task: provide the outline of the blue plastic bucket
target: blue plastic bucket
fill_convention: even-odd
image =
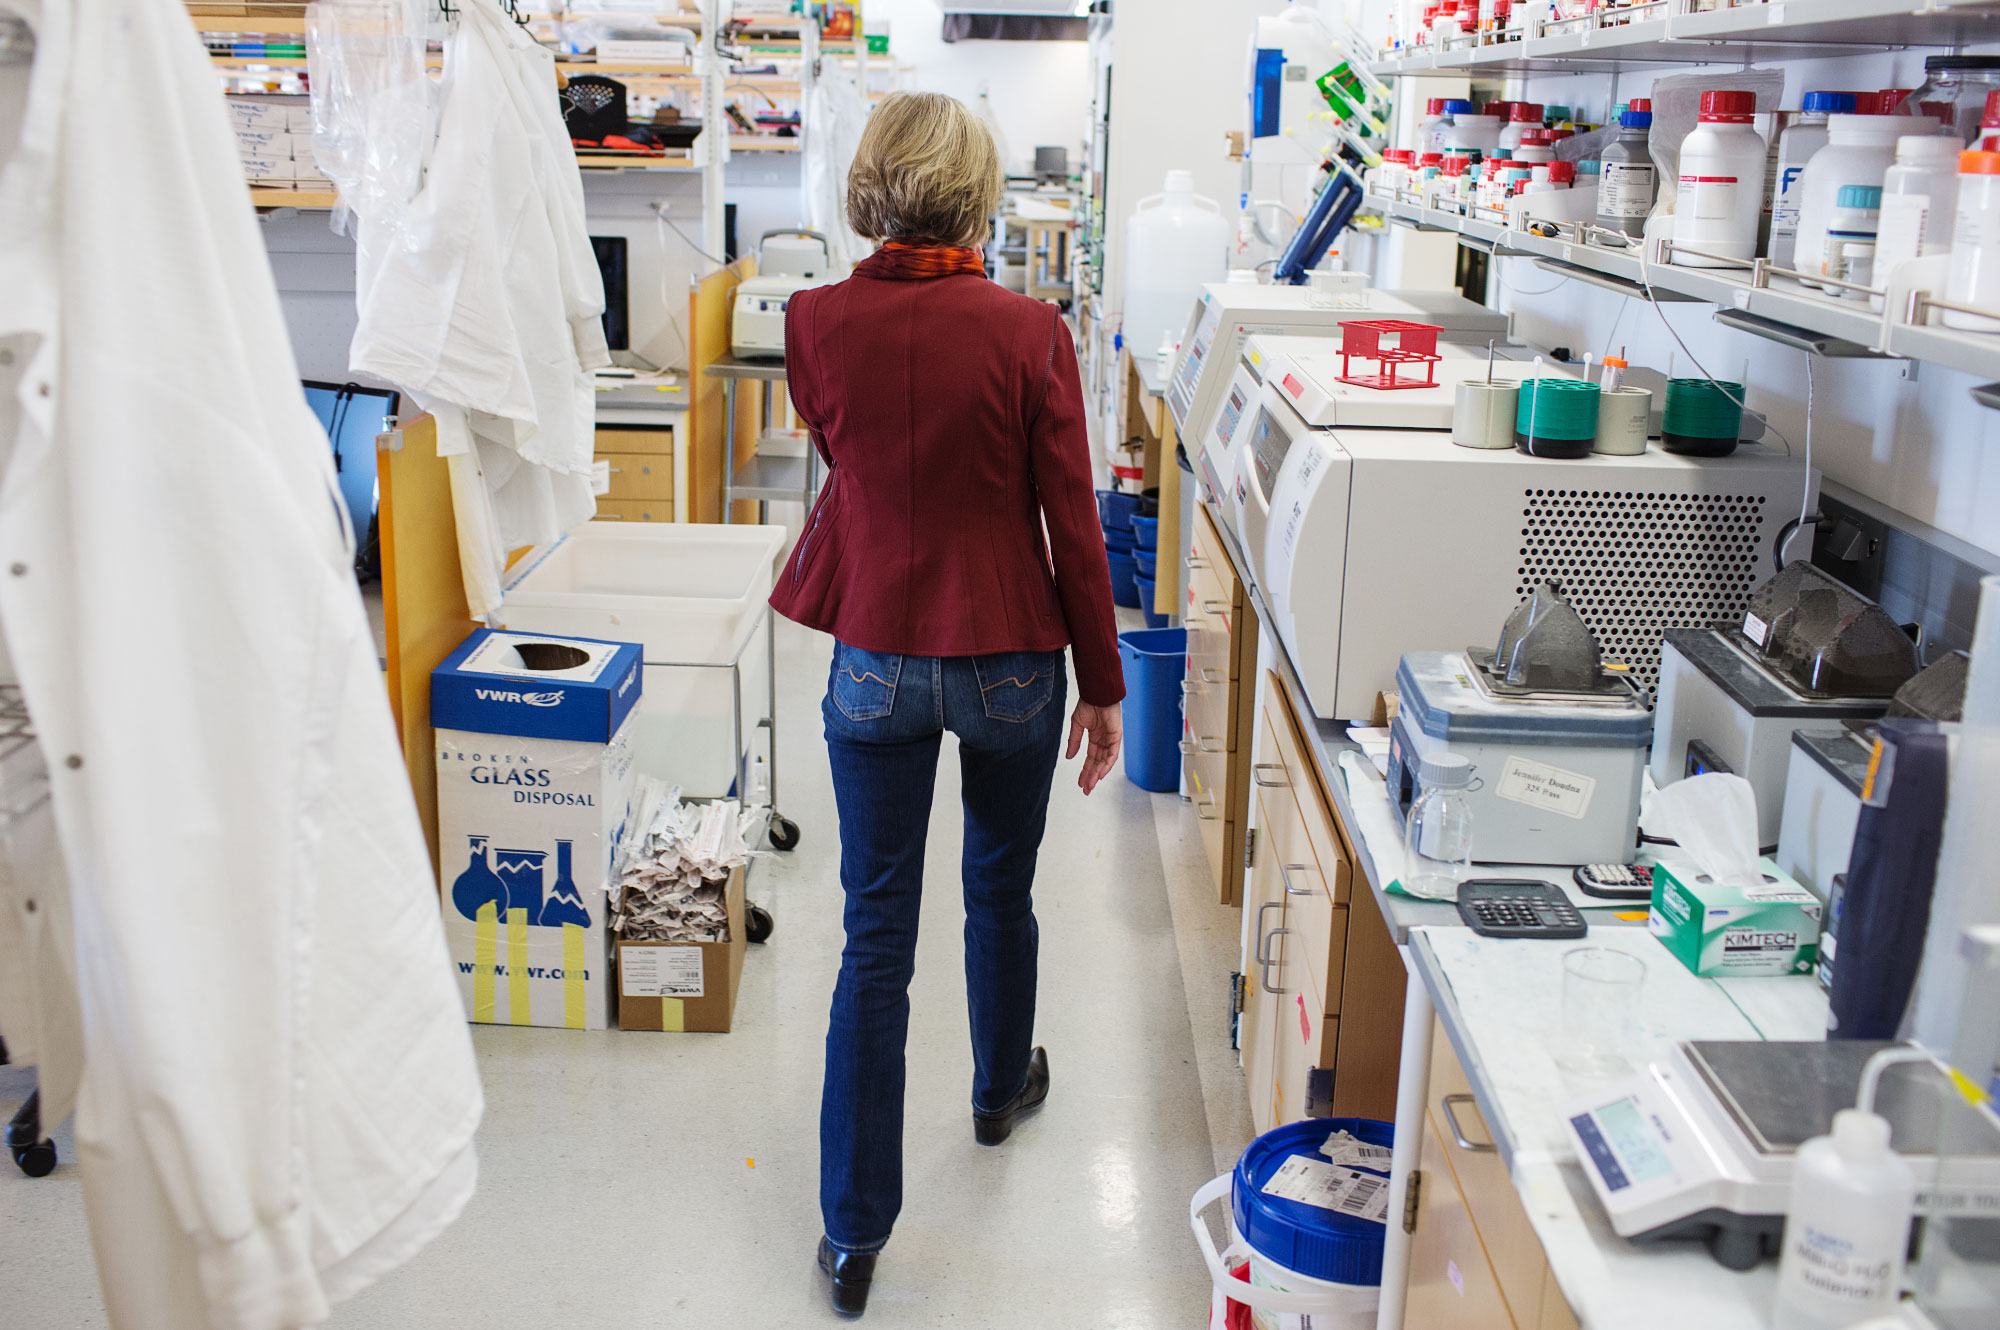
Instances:
[[[1111,490],[1096,490],[1101,524],[1105,530],[1129,532],[1140,505],[1140,495]]]
[[[1117,554],[1123,554],[1129,557],[1135,552],[1135,541],[1131,530],[1117,530],[1106,528],[1103,533],[1107,550]]]
[[[1155,517],[1149,517],[1135,515],[1131,521],[1137,548],[1149,551],[1156,550],[1157,546],[1159,519]]]
[[[1149,629],[1158,629],[1166,626],[1168,619],[1167,615],[1154,611],[1156,582],[1143,573],[1144,560],[1141,564],[1142,571],[1133,578],[1139,597],[1139,605]]]
[[[1114,603],[1120,606],[1136,608],[1140,605],[1136,583],[1136,563],[1131,554],[1108,549],[1107,555]]]
[[[1150,549],[1139,545],[1132,551],[1137,570],[1137,575],[1151,581],[1156,581],[1156,554]]]
[[[1154,792],[1175,792],[1179,786],[1179,741],[1181,736],[1180,687],[1186,669],[1186,630],[1182,628],[1153,628],[1119,633],[1119,642],[1127,693],[1123,706],[1124,765],[1127,778],[1144,789]]]
[[[1290,1157],[1298,1155],[1328,1163],[1318,1150],[1333,1132],[1344,1129],[1364,1143],[1387,1147],[1393,1146],[1394,1124],[1358,1118],[1310,1118],[1264,1133],[1245,1150],[1234,1171],[1231,1206],[1235,1228],[1257,1259],[1311,1280],[1342,1285],[1380,1285],[1386,1228],[1383,1223],[1268,1194],[1261,1189]],[[1386,1192],[1388,1168],[1356,1170],[1378,1175]]]

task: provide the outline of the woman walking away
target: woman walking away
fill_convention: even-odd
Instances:
[[[1038,935],[1030,895],[1063,728],[1065,646],[1071,647],[1080,699],[1068,723],[1068,758],[1089,740],[1078,784],[1089,794],[1119,755],[1122,682],[1106,556],[1097,522],[1083,398],[1071,337],[1057,310],[989,282],[977,248],[1003,193],[1001,165],[989,132],[963,105],[944,95],[895,92],[871,114],[848,179],[847,219],[859,234],[884,243],[846,281],[793,295],[785,318],[789,393],[830,473],[771,602],[780,613],[837,639],[823,713],[840,826],[846,942],[830,1017],[821,1121],[822,1268],[837,1313],[862,1314],[875,1266],[901,1208],[905,1049],[928,824],[943,733],[957,736],[963,780],[965,957],[975,1069],[971,1105],[975,1141],[995,1147],[1049,1094],[1049,1061],[1033,1043]]]

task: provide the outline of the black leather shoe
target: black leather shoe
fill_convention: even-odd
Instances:
[[[818,1247],[817,1265],[830,1281],[830,1301],[832,1309],[840,1316],[851,1319],[860,1317],[865,1311],[871,1282],[877,1259],[877,1253],[856,1254],[837,1251],[823,1235]]]
[[[997,1146],[1008,1138],[1018,1118],[1039,1109],[1047,1098],[1050,1085],[1050,1073],[1045,1049],[1038,1046],[1032,1052],[1025,1086],[1007,1108],[995,1114],[974,1114],[975,1136],[980,1145]]]

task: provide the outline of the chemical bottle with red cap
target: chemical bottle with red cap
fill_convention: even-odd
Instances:
[[[1616,140],[1604,148],[1601,159],[1596,226],[1635,236],[1643,235],[1644,223],[1654,204],[1657,187],[1657,172],[1650,155],[1649,142],[1652,119],[1650,98],[1634,98],[1619,116],[1620,132]]]
[[[1766,168],[1766,143],[1753,126],[1755,93],[1736,90],[1712,90],[1701,93],[1697,127],[1684,139],[1680,151],[1673,228],[1674,262],[1683,267],[1725,267],[1755,258]],[[1681,245],[1702,253],[1684,253]]]

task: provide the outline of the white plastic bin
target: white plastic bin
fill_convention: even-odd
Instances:
[[[504,593],[503,614],[508,628],[640,643],[646,664],[644,693],[635,721],[634,746],[637,770],[683,787],[689,797],[721,797],[737,782],[739,760],[752,750],[771,697],[766,605],[786,536],[784,527],[767,525],[627,524],[592,522],[532,559]]]

